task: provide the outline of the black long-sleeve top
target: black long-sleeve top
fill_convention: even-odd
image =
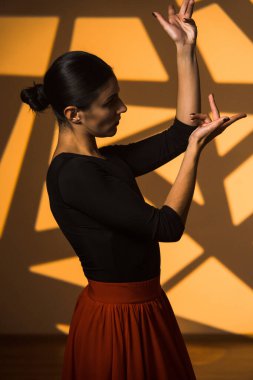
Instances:
[[[142,281],[152,278],[160,273],[160,251],[159,242],[174,242],[180,240],[185,228],[181,218],[175,210],[167,205],[157,208],[145,202],[135,178],[154,170],[168,162],[186,150],[189,136],[196,127],[185,124],[175,118],[173,125],[164,131],[139,141],[128,144],[117,144],[100,147],[99,152],[107,159],[69,152],[63,152],[54,157],[48,168],[46,182],[51,211],[60,229],[71,245],[79,259],[86,277],[97,281],[120,282]]]

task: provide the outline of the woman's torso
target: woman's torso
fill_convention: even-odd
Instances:
[[[97,220],[86,214],[77,208],[71,207],[63,201],[59,188],[58,180],[58,176],[61,170],[65,170],[64,165],[70,160],[76,157],[81,157],[82,159],[94,162],[110,174],[119,178],[124,181],[144,200],[132,172],[126,163],[116,155],[107,147],[100,148],[101,157],[84,155],[76,153],[59,151],[55,152],[48,169],[46,181],[51,211],[59,227],[74,250],[79,259],[86,277],[97,281],[120,282],[141,281],[152,278],[160,273],[160,256],[159,243],[154,241],[127,234],[105,226]]]

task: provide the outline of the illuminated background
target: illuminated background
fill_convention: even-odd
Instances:
[[[87,282],[75,253],[60,231],[50,211],[45,182],[46,172],[56,144],[58,129],[51,109],[36,117],[26,104],[21,103],[19,95],[21,89],[31,85],[33,80],[40,83],[46,70],[55,58],[68,50],[84,50],[98,55],[113,67],[121,88],[121,95],[128,108],[121,121],[116,135],[105,140],[98,139],[98,146],[136,141],[164,130],[170,126],[175,115],[177,80],[175,46],[150,12],[157,11],[166,16],[168,2],[164,1],[111,1],[109,6],[105,1],[56,1],[40,4],[25,0],[2,3],[0,20],[1,128],[0,198],[1,202],[0,225],[1,247],[1,312],[0,333],[46,333],[67,334],[72,313],[78,295]],[[162,285],[170,300],[183,333],[227,333],[253,337],[253,233],[252,202],[253,184],[253,132],[252,85],[253,80],[252,17],[253,1],[248,0],[215,2],[202,0],[196,2],[194,16],[199,31],[197,49],[201,80],[203,112],[209,111],[207,96],[210,91],[214,93],[222,114],[227,115],[245,111],[249,116],[235,124],[209,144],[203,152],[199,165],[196,186],[184,235],[177,243],[160,243],[162,266]],[[161,207],[169,190],[175,179],[184,153],[171,162],[137,179],[146,201],[157,207]]]

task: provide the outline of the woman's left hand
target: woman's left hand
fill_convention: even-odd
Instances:
[[[165,20],[161,14],[157,12],[154,12],[159,22],[168,35],[172,38],[176,45],[184,46],[187,45],[195,45],[197,37],[197,29],[196,25],[194,21],[191,17],[193,12],[194,4],[194,0],[184,0],[178,13],[176,14],[174,6],[171,4],[168,5],[168,20]]]

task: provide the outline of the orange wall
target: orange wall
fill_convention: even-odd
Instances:
[[[131,2],[111,1],[109,6],[104,2],[55,1],[39,4],[16,0],[2,5],[0,18],[1,128],[0,196],[1,278],[1,312],[0,333],[67,333],[76,298],[87,282],[75,253],[61,233],[50,211],[45,184],[46,171],[56,144],[58,130],[51,110],[36,117],[19,98],[20,89],[32,85],[33,80],[39,83],[48,67],[56,57],[68,50],[84,50],[98,55],[113,67],[120,84],[122,98],[129,109],[121,121],[116,135],[106,140],[98,139],[98,146],[136,141],[159,132],[169,127],[175,115],[177,85],[175,48],[152,15],[151,11],[158,11],[166,16],[166,2]],[[207,94],[213,92],[223,115],[246,111],[248,117],[240,121],[208,145],[200,160],[196,185],[184,235],[177,243],[160,243],[162,266],[162,285],[170,300],[183,333],[226,333],[253,336],[253,242],[252,238],[253,212],[252,192],[253,188],[253,118],[252,95],[253,72],[252,23],[252,0],[214,2],[201,0],[196,2],[194,16],[198,29],[198,60],[200,69],[203,111],[208,113]],[[137,179],[146,201],[160,208],[176,177],[183,157],[182,153],[177,158],[156,170]]]

